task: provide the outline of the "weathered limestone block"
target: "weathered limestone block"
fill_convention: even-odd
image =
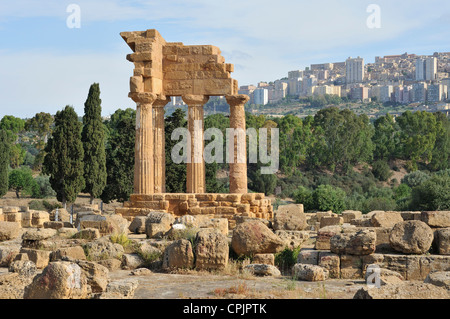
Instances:
[[[354,299],[448,299],[449,297],[448,291],[444,288],[435,286],[428,283],[406,282],[396,284],[386,285],[378,289],[373,289],[368,287],[364,287],[357,291],[353,298]]]
[[[48,222],[44,222],[43,227],[44,228],[48,228],[57,230],[64,227],[64,222],[56,221],[50,221]]]
[[[340,226],[329,226],[322,228],[317,231],[317,236],[316,240],[315,247],[318,250],[330,250],[330,239],[337,234],[341,233],[341,229],[342,230]]]
[[[22,213],[18,212],[7,212],[3,214],[4,218],[4,221],[7,222],[16,223],[19,227],[20,229],[22,226]]]
[[[433,272],[429,273],[424,282],[425,283],[430,283],[436,286],[442,287],[448,289],[446,290],[450,290],[450,271],[435,271],[437,272]]]
[[[33,211],[31,217],[31,226],[34,227],[43,227],[43,224],[46,222],[50,221],[50,217],[49,213],[41,211]]]
[[[201,216],[198,220],[197,224],[199,228],[212,228],[217,230],[222,234],[225,236],[228,236],[229,229],[228,226],[228,219],[224,218],[201,218]]]
[[[257,264],[253,263],[248,265],[244,267],[244,270],[249,272],[255,276],[271,276],[276,277],[281,276],[281,274],[280,270],[276,267],[272,265],[264,264]]]
[[[140,268],[132,270],[130,274],[134,276],[148,276],[153,274],[153,273],[150,269],[144,268]]]
[[[343,279],[357,279],[362,277],[362,268],[363,264],[361,256],[349,255],[340,255],[340,278]]]
[[[89,242],[84,246],[85,248],[87,257],[92,261],[96,261],[101,260],[113,258],[121,259],[124,253],[124,249],[122,245],[113,243],[107,240],[102,239],[98,239],[91,242]]]
[[[276,230],[275,233],[278,236],[283,240],[285,247],[287,247],[291,249],[294,249],[301,245],[304,242],[309,239],[309,232],[305,231],[296,231],[280,230]]]
[[[392,248],[397,251],[408,254],[422,254],[427,252],[430,248],[433,241],[433,232],[428,225],[421,221],[405,221],[396,224],[393,228],[390,234],[390,243]]]
[[[175,219],[172,214],[167,213],[163,212],[152,212],[148,214],[146,222],[146,232],[147,238],[160,238],[164,236],[170,229],[175,221]]]
[[[68,262],[52,262],[43,270],[42,274],[36,276],[31,284],[25,288],[24,299],[85,299],[88,295],[88,287],[87,280],[81,269],[77,264]]]
[[[375,251],[376,245],[376,235],[375,231],[371,230],[362,230],[355,233],[346,233],[338,234],[334,236],[330,239],[330,250],[334,253],[338,254],[359,255],[367,255],[371,254]]]
[[[50,221],[55,221],[56,217],[56,212],[57,212],[58,221],[65,222],[70,222],[71,216],[71,215],[66,209],[62,208],[58,208],[57,211],[56,209],[51,211],[49,214]]]
[[[74,246],[70,247],[60,248],[50,254],[50,259],[51,261],[55,261],[63,259],[63,257],[67,257],[74,260],[86,260],[86,257],[83,248],[80,246]]]
[[[17,260],[18,261],[13,261],[10,265],[8,269],[9,272],[17,273],[21,276],[31,278],[35,276],[37,272],[37,270],[36,266],[32,261],[26,260],[21,261]]]
[[[404,222],[400,212],[382,211],[377,211],[372,215],[371,220],[371,224],[375,227],[392,227],[396,224],[400,222]]]
[[[344,223],[350,223],[351,221],[352,220],[357,219],[362,217],[362,213],[361,211],[345,210],[347,211],[343,211],[341,214],[344,220]]]
[[[375,254],[366,255],[362,256],[362,267],[363,273],[364,273],[369,265],[373,265],[375,264],[380,266],[380,268],[383,264],[384,260],[384,255],[379,253],[373,253]]]
[[[238,225],[233,232],[231,244],[233,250],[239,255],[251,255],[259,253],[275,253],[281,251],[284,247],[284,242],[267,227],[262,223],[258,221],[249,221]]]
[[[96,228],[85,228],[87,229],[83,229],[77,232],[73,235],[73,238],[85,239],[90,240],[95,240],[101,237],[99,230]]]
[[[35,241],[39,241],[48,239],[53,237],[56,236],[57,232],[55,229],[35,228],[28,230],[22,235],[22,239],[24,240]]]
[[[175,241],[166,248],[164,252],[162,265],[163,269],[171,270],[172,269],[189,269],[194,267],[194,256],[192,246],[189,240],[181,239],[176,241]]]
[[[365,272],[365,281],[372,284],[376,284],[375,280],[370,281],[369,276],[370,278],[372,274],[375,274],[375,276],[379,276],[381,286],[389,284],[395,284],[400,283],[405,280],[403,276],[399,273],[395,271],[383,268],[382,268],[377,264],[369,264],[364,272]],[[374,279],[373,277],[372,275],[372,279]]]
[[[373,227],[372,223],[371,222],[371,218],[369,218],[365,215],[364,214],[362,218],[357,218],[350,221],[350,224],[359,227]]]
[[[81,268],[83,273],[86,277],[88,286],[91,286],[92,293],[99,293],[105,291],[109,280],[109,272],[108,268],[99,264],[95,262],[85,261],[78,261],[77,263]]]
[[[419,256],[415,255],[409,255],[407,258],[407,274],[406,276],[407,280],[424,280],[430,272],[439,271],[445,271],[450,269],[450,256],[430,255]]]
[[[123,279],[117,281],[109,282],[106,287],[106,291],[103,292],[96,297],[99,299],[133,299],[135,292],[139,285],[139,281],[132,279]]]
[[[274,230],[285,230],[300,231],[306,228],[306,217],[304,213],[302,204],[292,204],[280,206],[274,214],[274,218],[273,225]]]
[[[435,236],[434,234],[435,241],[435,245],[437,249],[438,254],[443,255],[450,255],[450,227],[448,228],[443,228],[435,231]]]
[[[200,230],[197,234],[195,241],[195,255],[196,259],[195,263],[196,269],[203,270],[219,270],[223,269],[227,266],[228,262],[229,253],[229,249],[227,237],[223,234],[216,231]]]
[[[1,247],[0,245],[0,267],[8,267],[10,264],[15,258],[19,253],[19,248],[7,247]]]
[[[145,262],[143,258],[138,254],[134,253],[130,254],[124,254],[122,257],[122,269],[130,270],[139,268],[143,267]]]
[[[254,217],[242,216],[237,216],[237,215],[232,218],[236,221],[236,225],[238,225],[248,221],[258,221],[262,223],[267,227],[269,228],[273,228],[272,225],[272,223],[268,220]]]
[[[107,268],[109,271],[113,271],[117,270],[121,268],[122,261],[116,258],[110,258],[108,259],[100,260],[96,261],[96,263]]]
[[[421,220],[431,227],[437,227],[441,228],[450,227],[450,211],[425,211],[427,212],[422,212],[421,216]]]
[[[421,220],[421,212],[419,211],[402,211],[400,213],[404,221],[411,220]]]
[[[129,227],[129,231],[136,234],[144,234],[145,232],[146,227],[145,225],[147,217],[145,216],[135,216]]]
[[[328,279],[329,274],[328,270],[322,267],[316,265],[304,264],[296,264],[293,266],[292,273],[293,277],[297,280],[306,281],[324,281],[324,280]]]
[[[324,251],[320,251],[318,257],[318,266],[320,266],[328,270],[329,272],[329,277],[332,278],[339,278],[340,276],[340,259],[339,255],[329,252]]]
[[[255,264],[262,264],[275,266],[275,255],[273,254],[255,254],[253,257],[252,262]]]
[[[25,253],[28,255],[28,259],[33,262],[34,262],[37,268],[41,269],[45,268],[48,264],[50,260],[51,251],[42,250],[27,248],[22,248],[19,253]]]
[[[302,249],[299,253],[297,257],[297,263],[301,264],[305,264],[318,265],[318,260],[320,251],[319,250],[307,249]]]
[[[328,216],[330,217],[325,216],[320,219],[320,228],[326,227],[327,226],[342,225],[344,222],[343,217],[337,216]]]
[[[0,221],[0,241],[12,240],[18,237],[20,233],[20,227],[17,223],[13,222],[4,221]]]

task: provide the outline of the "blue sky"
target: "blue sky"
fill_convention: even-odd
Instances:
[[[427,1],[327,0],[306,1],[300,0],[230,0],[224,1],[208,0],[22,0],[9,1],[1,0],[0,5],[0,116],[9,115],[25,118],[42,111],[54,114],[66,105],[72,105],[81,116],[90,84],[100,82],[103,115],[111,114],[118,108],[136,107],[127,96],[133,65],[125,59],[130,50],[118,33],[156,28],[167,41],[189,44],[211,44],[220,47],[227,63],[235,64],[235,72],[231,75],[239,81],[239,85],[254,84],[260,81],[272,81],[285,77],[290,70],[301,69],[314,63],[339,62],[350,56],[361,56],[371,63],[376,56],[405,53],[427,54],[450,51],[450,2],[446,0]],[[81,28],[68,28],[66,22],[70,14],[66,10],[70,4],[77,4],[81,10]],[[366,22],[370,14],[366,10],[371,3],[380,7],[381,28],[369,29]]]

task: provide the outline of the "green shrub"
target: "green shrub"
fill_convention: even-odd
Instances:
[[[431,176],[427,173],[423,171],[415,171],[404,176],[404,177],[401,181],[401,183],[403,183],[407,185],[411,188],[415,187],[420,185],[429,179]]]
[[[417,210],[450,210],[450,176],[443,174],[439,175],[435,174],[429,179],[418,186],[414,187],[412,190],[412,207]]]
[[[378,160],[373,163],[372,170],[373,175],[381,181],[387,181],[392,175],[392,171],[391,173],[390,168],[387,162],[383,160]]]
[[[330,210],[338,214],[342,212],[345,208],[345,203],[346,193],[341,189],[337,187],[334,187],[330,185],[321,185],[313,191],[312,196],[312,204],[316,210],[323,211],[328,211]]]

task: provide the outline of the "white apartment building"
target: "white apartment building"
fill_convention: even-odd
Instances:
[[[346,61],[346,82],[347,84],[363,82],[365,74],[364,61],[364,59],[359,57],[357,58],[353,58],[349,57]]]
[[[268,98],[269,98],[268,94],[268,90],[264,88],[258,88],[253,91],[254,98],[254,103],[257,105],[264,105],[268,104]]]

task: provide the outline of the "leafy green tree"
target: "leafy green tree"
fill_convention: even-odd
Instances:
[[[90,201],[92,205],[93,200],[101,195],[106,185],[107,179],[105,145],[105,134],[101,114],[101,107],[100,90],[98,82],[91,85],[87,99],[85,103],[83,121],[82,140],[84,151],[84,175],[85,185],[84,192],[90,193]]]
[[[9,175],[9,188],[15,191],[17,198],[20,198],[20,193],[25,190],[27,193],[31,193],[34,186],[35,182],[33,178],[31,169],[27,167],[22,167],[24,168],[16,169],[12,170]]]
[[[35,178],[35,185],[32,190],[32,194],[33,198],[44,198],[56,196],[56,192],[52,189],[50,182],[50,177],[45,175],[40,175]]]
[[[321,185],[315,189],[312,194],[312,204],[315,209],[321,211],[328,211],[330,210],[338,214],[342,212],[345,208],[345,203],[346,193],[341,189],[337,187],[334,187],[330,185]]]
[[[314,206],[312,198],[312,191],[307,188],[303,186],[299,186],[297,190],[296,190],[294,194],[294,198],[295,202],[299,204],[303,204],[305,212],[314,209]]]
[[[38,113],[32,118],[26,121],[25,125],[25,129],[32,132],[35,132],[37,136],[37,139],[35,143],[35,148],[39,151],[35,156],[33,164],[33,169],[38,170],[42,169],[42,165],[45,155],[44,149],[48,139],[48,137],[51,133],[53,121],[53,117],[51,114],[43,112]]]
[[[25,126],[25,121],[19,118],[9,115],[4,116],[0,122],[0,129],[5,130],[7,134],[9,141],[11,145],[10,150],[10,164],[12,168],[17,168],[23,163],[26,152],[21,146],[18,142],[18,134],[24,130]]]
[[[106,186],[100,198],[106,203],[116,200],[123,202],[127,201],[133,192],[134,170],[135,128],[136,110],[129,108],[125,110],[118,109],[112,116],[110,120],[105,124],[109,133],[109,137],[106,148],[106,158],[107,180]]]
[[[0,128],[0,197],[4,196],[8,190],[8,174],[10,163],[10,154],[9,156],[10,148],[10,143],[6,131]]]
[[[429,162],[432,160],[433,150],[435,146],[437,131],[436,117],[431,113],[424,111],[419,111],[414,113],[407,111],[397,118],[398,123],[401,129],[400,139],[402,147],[402,153],[404,158],[411,161],[411,170],[417,170],[417,162],[420,161]]]
[[[434,174],[432,177],[420,185],[413,188],[412,191],[412,201],[411,208],[418,210],[428,210],[432,211],[437,210],[450,210],[450,176],[442,174],[443,175]]]
[[[395,121],[393,116],[389,114],[386,115],[378,118],[374,123],[374,129],[375,127],[374,135],[372,139],[374,144],[374,159],[382,159],[386,160],[395,158],[398,156],[400,140],[399,142],[400,129],[398,125]]]
[[[46,153],[43,165],[43,174],[50,175],[50,183],[55,191],[57,200],[63,203],[64,207],[66,207],[67,202],[72,203],[75,201],[78,195],[84,189],[84,167],[83,162],[84,154],[83,145],[81,141],[81,136],[82,124],[78,121],[78,117],[72,106],[67,106],[62,111],[58,111],[55,116],[55,127],[51,137],[48,141],[45,151]]]
[[[431,176],[427,173],[423,171],[414,171],[404,176],[401,182],[405,184],[411,188],[413,188],[420,185],[429,179]]]
[[[429,166],[432,170],[441,170],[445,169],[450,168],[450,121],[446,115],[440,112],[433,113],[436,118],[436,139],[434,147],[432,153],[432,159]]]
[[[255,192],[263,193],[267,195],[274,194],[277,183],[277,178],[275,174],[261,174],[261,168],[263,166],[259,163],[249,163],[248,166],[248,188]]]
[[[381,181],[387,181],[392,175],[392,173],[389,166],[387,162],[383,160],[378,160],[373,163],[372,170],[373,175]]]
[[[181,108],[177,108],[170,116],[165,119],[165,144],[166,150],[165,154],[166,162],[166,192],[171,193],[182,193],[186,192],[186,165],[183,163],[177,164],[172,161],[171,151],[175,145],[179,143],[179,139],[174,141],[171,139],[172,133],[175,129],[180,128],[187,128],[187,122],[185,118],[185,112]]]

